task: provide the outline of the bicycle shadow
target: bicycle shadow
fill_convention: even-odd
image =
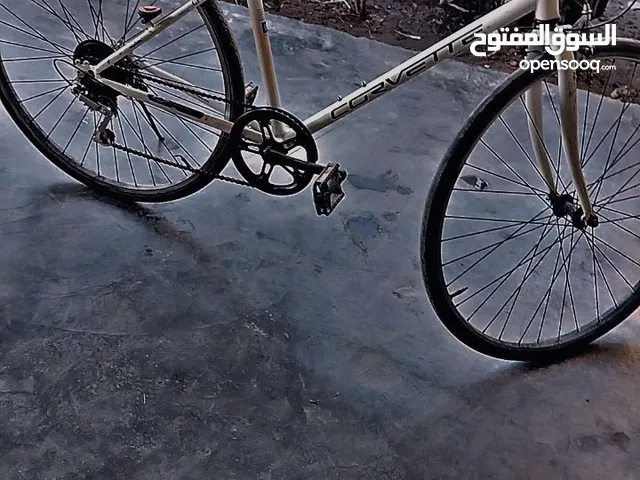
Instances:
[[[20,329],[22,320],[29,319],[24,328],[67,328],[77,331],[101,332],[112,335],[147,335],[165,328],[186,330],[204,328],[208,325],[228,323],[279,302],[285,296],[277,281],[265,287],[263,280],[256,280],[246,273],[256,269],[255,258],[244,254],[246,238],[230,235],[217,236],[218,230],[206,224],[198,229],[184,215],[184,208],[165,204],[149,207],[100,195],[80,184],[62,182],[44,187],[26,188],[19,198],[21,204],[9,212],[1,234],[6,237],[7,247],[0,258],[4,267],[3,290],[0,295],[5,301],[0,310],[9,323]]]
[[[179,247],[195,261],[201,264],[210,264],[213,260],[210,254],[190,233],[196,228],[190,223],[188,228],[178,228],[177,224],[172,222],[156,209],[151,208],[135,202],[128,202],[98,193],[82,184],[62,182],[50,185],[45,189],[46,195],[51,197],[57,202],[62,203],[72,200],[85,200],[91,203],[96,203],[112,207],[132,217],[138,225],[143,226],[152,233],[160,236]]]

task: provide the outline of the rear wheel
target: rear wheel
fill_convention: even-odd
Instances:
[[[468,347],[492,357],[525,361],[551,361],[573,353],[614,328],[640,307],[640,124],[639,42],[618,39],[617,46],[599,48],[589,59],[601,60],[601,72],[579,71],[579,120],[581,157],[591,199],[601,223],[596,227],[575,227],[570,212],[578,203],[564,156],[560,131],[556,71],[516,72],[498,87],[476,110],[456,138],[437,171],[425,205],[421,249],[423,277],[432,306],[446,327]],[[523,96],[536,82],[542,82],[545,130],[542,134],[547,155],[551,158],[562,200],[550,199],[532,148],[526,123],[531,117]],[[604,65],[614,65],[616,70],[602,70]]]
[[[65,172],[90,187],[113,196],[132,201],[153,202],[179,199],[204,187],[224,168],[231,157],[226,152],[227,134],[123,97],[109,89],[78,78],[73,60],[97,63],[141,30],[137,12],[139,2],[95,0],[83,2],[64,0],[4,0],[0,6],[0,97],[9,114],[24,134],[43,155]],[[236,45],[217,2],[209,1],[137,50],[135,58],[125,60],[104,76],[143,89],[163,98],[216,115],[206,102],[185,92],[186,82],[227,101],[221,116],[232,122],[243,113],[244,89],[243,72]],[[169,85],[153,81],[159,77],[148,66],[155,66],[184,80]],[[127,148],[121,149],[98,144],[109,144],[111,140]],[[167,7],[178,6],[180,2],[162,2]],[[101,132],[97,143],[94,138],[96,132]]]

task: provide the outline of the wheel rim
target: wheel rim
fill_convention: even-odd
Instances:
[[[535,160],[528,138],[526,121],[529,115],[523,100],[517,97],[483,133],[464,161],[453,190],[449,183],[440,198],[430,198],[435,205],[428,214],[437,218],[436,209],[446,204],[447,215],[440,228],[433,227],[441,241],[433,255],[425,251],[425,270],[436,260],[438,267],[425,274],[430,293],[440,315],[451,318],[467,332],[457,334],[467,338],[469,333],[488,346],[485,350],[502,349],[501,356],[512,357],[518,352],[544,351],[561,348],[596,335],[605,326],[630,314],[638,301],[637,280],[640,276],[640,264],[629,251],[630,240],[639,241],[636,211],[640,194],[633,181],[640,179],[640,168],[633,159],[640,147],[640,129],[629,123],[640,117],[638,55],[615,59],[617,71],[628,70],[625,85],[616,85],[600,79],[600,85],[619,99],[621,115],[611,122],[611,106],[594,100],[592,91],[582,91],[579,112],[586,120],[597,119],[610,121],[602,132],[589,121],[580,124],[580,148],[584,152],[585,172],[602,223],[598,228],[580,231],[568,226],[566,219],[555,217],[544,199],[546,193],[540,174],[528,163]],[[561,184],[569,185],[568,171],[557,132],[558,104],[554,86],[548,81],[543,84],[544,105],[552,107],[545,110],[545,143],[555,171],[560,171]],[[521,141],[514,146],[526,160],[516,162],[502,154],[515,137]],[[612,253],[626,262],[622,267],[611,261]],[[531,166],[526,174],[514,167],[527,165]],[[514,312],[521,306],[528,307],[527,314]],[[592,313],[587,317],[589,302],[583,298],[589,294]],[[500,195],[501,201],[487,201],[488,197]],[[545,279],[542,271],[544,266],[552,273]],[[515,260],[509,268],[502,268],[510,258]],[[594,78],[582,78],[583,87]],[[612,206],[616,199],[624,207]],[[462,142],[472,143],[469,138],[460,138]],[[607,55],[603,53],[597,57],[604,61]],[[626,84],[634,88],[624,93]],[[510,242],[512,252],[503,247]],[[556,322],[548,322],[554,312]],[[492,314],[487,314],[488,307],[494,307]],[[622,195],[614,195],[620,186]],[[514,315],[520,320],[514,327]],[[579,271],[591,272],[580,277]]]
[[[29,123],[29,127],[44,146],[46,155],[101,184],[127,192],[156,194],[178,189],[200,177],[199,169],[210,169],[219,152],[220,132],[184,119],[173,117],[154,107],[145,108],[137,102],[118,96],[117,113],[106,125],[115,135],[117,143],[147,155],[139,155],[96,144],[91,138],[104,115],[77,100],[71,91],[77,73],[71,60],[79,44],[93,38],[113,49],[114,44],[127,40],[141,30],[136,11],[140,2],[127,1],[125,5],[111,4],[106,9],[103,0],[69,3],[47,0],[9,1],[0,5],[0,79],[5,81],[4,90],[16,109]],[[206,23],[206,16],[194,12],[140,48],[139,55],[150,64],[161,68],[219,96],[229,98],[229,85],[212,26]],[[159,96],[212,112],[204,103],[168,86],[147,81],[148,90]],[[176,166],[167,165],[148,157],[157,157],[167,160]],[[142,73],[156,78],[149,70],[141,69]],[[22,18],[36,19],[27,23]]]

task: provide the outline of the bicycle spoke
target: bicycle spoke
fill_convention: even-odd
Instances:
[[[0,44],[4,44],[6,45],[19,47],[28,49],[42,52],[49,53],[56,55],[60,55],[60,52],[55,50],[50,50],[45,48],[32,46],[17,42],[15,42],[3,39],[0,39]],[[63,56],[68,57],[68,54]]]
[[[148,66],[155,67],[168,63],[172,63],[176,61],[176,60],[180,60],[213,51],[217,48],[215,47],[209,47],[209,48],[193,53],[188,54],[184,54],[170,59],[166,59],[161,61],[157,61],[156,63],[152,63]]]
[[[35,120],[45,111],[70,87],[65,87],[65,88],[55,95],[53,99],[52,99],[40,110],[39,110],[37,114],[32,117],[34,121]]]
[[[593,246],[604,258],[614,270],[627,285],[631,290],[633,290],[633,286],[631,284],[626,278],[604,253],[600,247],[594,242],[599,239],[598,238],[594,236],[594,240]]]
[[[542,190],[531,186],[525,183],[521,183],[500,174],[495,173],[490,171],[471,163],[467,163],[466,167],[467,166],[482,172],[496,177],[511,183],[515,185],[521,186],[530,190],[532,195],[540,196],[547,194]]]
[[[596,300],[596,308],[597,318],[600,319],[599,307],[597,289],[597,275],[595,272],[595,265],[597,265],[600,272],[607,288],[607,290],[614,305],[617,309],[617,303],[603,269],[598,259],[597,260],[596,249],[594,248],[595,242],[594,233],[592,229],[591,236],[592,243],[589,243],[587,238],[587,243],[592,253],[593,260],[594,264],[594,279],[595,287],[594,285]]]
[[[560,340],[562,329],[562,324],[564,317],[565,306],[567,294],[568,292],[576,327],[576,331],[579,332],[579,327],[577,321],[577,315],[575,311],[575,305],[569,275],[572,257],[569,255],[565,257],[563,246],[563,242],[560,242],[559,247],[563,261],[563,267],[565,274],[565,282],[563,290],[562,303],[560,310],[560,320],[558,328],[558,341]],[[572,244],[574,234],[574,230],[571,229],[570,240],[570,244]]]
[[[144,135],[143,134],[139,118],[134,101],[130,99],[130,103],[133,111],[136,124],[138,131],[138,136],[141,140]],[[146,160],[150,176],[152,180],[154,186],[157,186],[157,183],[155,179],[151,165],[150,159],[147,158]],[[141,141],[145,152],[150,155],[151,153],[144,142]],[[159,165],[166,178],[171,182],[170,180],[160,165]]]
[[[92,136],[89,136],[89,140],[85,149],[83,155],[81,159],[80,166],[83,166],[85,162],[92,143],[94,143]],[[95,112],[92,112],[93,122],[94,122],[94,126],[93,130],[95,131],[96,126],[97,128],[95,117]]]
[[[126,154],[134,184],[137,188],[138,184],[137,179],[134,170],[130,152],[126,150]],[[117,119],[120,132],[126,148],[128,148],[126,137],[120,116],[118,116]]]
[[[640,129],[640,125],[639,124],[625,142],[618,153],[613,160],[609,166],[603,173],[599,178],[603,179],[610,178],[612,175],[607,175],[628,152],[636,145],[640,142],[640,136],[625,153],[622,153],[625,149],[633,137]]]
[[[614,136],[609,149],[609,154],[605,163],[603,170],[603,176],[605,176],[609,166],[611,155],[613,151],[614,146],[619,130],[622,118],[622,113],[624,110],[624,102],[616,126]],[[598,197],[601,190],[602,183],[601,182],[595,193],[593,202],[596,203]],[[627,106],[631,104],[629,103]],[[635,68],[634,71],[635,74]]]
[[[607,207],[606,209],[612,212],[622,216],[622,218],[618,218],[615,220],[616,222],[620,221],[633,220],[640,220],[640,215],[631,214]],[[605,218],[605,219],[599,223],[603,224],[610,223],[614,222],[614,220],[609,220]],[[598,214],[603,215],[601,211],[602,210],[598,210]],[[603,209],[603,207],[600,208]]]
[[[36,94],[20,100],[20,103],[23,104],[31,100],[37,99],[52,93],[57,92],[66,88],[68,86],[64,85],[60,87],[59,87],[43,92]]]
[[[145,152],[150,153],[146,146],[142,137],[138,135],[133,125],[125,115],[123,115],[124,120],[128,125],[133,133],[138,139],[144,148]],[[171,156],[175,163],[178,165],[179,161],[176,156],[168,147],[162,140],[161,142]],[[163,168],[158,161],[153,161],[163,173],[169,182],[172,183]],[[187,176],[189,175],[183,170],[182,170],[184,175]],[[148,162],[150,159],[144,159]],[[135,112],[135,106],[134,108],[134,114]]]
[[[483,329],[483,334],[491,327],[493,323],[500,315],[506,306],[511,302],[504,324],[497,339],[501,340],[503,335],[516,303],[525,284],[534,268],[533,261],[536,257],[539,248],[548,233],[547,229],[550,225],[546,225],[543,229],[538,240],[534,246],[532,255],[528,262],[527,267],[519,284],[505,301],[500,308],[494,315],[487,326]],[[475,311],[469,317],[468,322],[472,317],[489,299],[498,288],[508,280],[510,275],[503,280]],[[523,265],[522,261],[512,270],[512,274]],[[538,260],[536,267],[547,256],[545,255]],[[527,253],[525,257],[529,255]]]
[[[506,223],[517,224],[531,224],[544,225],[547,223],[540,221],[530,220],[512,219],[508,219],[492,217],[482,217],[468,216],[450,215],[446,215],[445,218],[450,219],[458,219],[478,221],[486,221]],[[544,212],[544,208],[540,213]]]
[[[443,267],[489,249],[489,252],[475,262],[455,278],[449,282],[447,286],[450,285],[489,255],[493,253],[501,246],[510,240],[515,239],[540,228],[540,224],[532,229],[522,232],[522,230],[534,222],[523,222],[523,224],[514,232],[509,235],[506,239],[495,242],[487,246],[478,249],[472,252],[445,263],[442,265]],[[544,210],[537,215],[531,220],[534,220],[544,212]],[[543,227],[547,223],[542,223]]]
[[[606,247],[615,252],[619,255],[626,259],[633,264],[638,267],[640,267],[640,263],[639,263],[627,255],[623,253],[615,247],[612,246],[607,242],[598,237],[594,237],[594,238]],[[630,283],[629,286],[631,286]]]
[[[446,242],[456,240],[467,238],[474,236],[481,235],[488,233],[504,230],[510,228],[514,228],[521,223],[513,223],[515,224],[510,224],[498,227],[495,227],[478,231],[473,232],[471,233],[463,234],[451,237],[443,238],[441,242]]]
[[[588,151],[588,147],[591,141],[593,134],[595,130],[595,121],[589,133],[587,141],[587,146],[585,151],[585,155]],[[598,118],[604,99],[604,95],[601,95],[596,112],[593,118]],[[612,71],[614,70],[609,70],[608,74],[607,79],[604,86],[604,91],[607,91],[611,77]],[[591,157],[588,157],[583,164],[583,168],[587,168],[586,167]],[[594,152],[598,149],[596,148]]]
[[[27,24],[21,19],[11,12],[9,11],[10,14],[15,17],[29,28],[35,32],[35,34],[14,25],[12,25],[7,22],[0,20],[0,25],[4,25],[15,30],[20,32],[30,37],[43,42],[49,45],[57,50],[59,54],[68,57],[72,53],[71,49],[57,43],[48,40]],[[5,7],[1,5],[0,6],[8,11],[9,10]]]
[[[590,190],[594,188],[598,184],[600,183],[615,177],[635,167],[637,168],[640,167],[640,161],[635,163],[620,170],[603,177],[602,176],[593,182],[587,185]],[[631,187],[635,189],[635,186]],[[617,193],[623,193],[622,192]],[[604,197],[607,198],[609,197]]]
[[[566,224],[561,231],[557,221],[555,225],[559,237],[558,246],[558,250],[554,264],[554,271],[552,275],[552,279],[550,285],[535,310],[528,324],[518,342],[520,344],[526,335],[530,326],[535,318],[542,304],[545,303],[545,308],[544,308],[537,339],[539,344],[541,332],[544,327],[544,322],[548,308],[552,288],[559,277],[562,270],[565,270],[565,277],[568,282],[568,270],[570,270],[571,253],[576,247],[578,242],[573,243],[573,229],[569,235],[565,236]],[[563,243],[568,237],[571,249],[567,256],[564,255],[564,250]],[[572,308],[577,326],[577,317],[573,300],[572,290],[570,289],[571,294]],[[560,309],[561,313],[559,331],[561,331],[562,318],[564,310],[564,294],[563,297],[563,304]],[[559,261],[562,256],[562,262],[559,266]],[[566,266],[568,260],[570,266]]]
[[[51,60],[64,58],[68,58],[68,55],[52,55],[44,57],[27,57],[7,58],[3,58],[2,61],[4,63],[25,62],[34,61]]]
[[[585,141],[586,137],[585,133],[587,130],[587,122],[589,110],[589,101],[591,97],[590,84],[589,82],[589,88],[587,91],[586,96],[585,109],[583,117],[583,122],[581,136],[580,155],[581,165],[584,170],[585,164]],[[590,70],[586,73],[591,78],[592,76],[592,71]],[[561,139],[562,142],[562,136]]]
[[[549,160],[553,158],[547,147],[542,134],[538,129],[538,127],[534,121],[532,116],[527,107],[524,99],[520,96],[520,101],[524,108],[527,114],[529,121],[533,126],[535,130],[537,138],[539,139],[544,149],[546,155]],[[538,168],[527,153],[527,158],[543,181],[544,183],[544,178]],[[555,171],[556,177],[556,182],[559,182],[565,191],[566,187],[559,174],[559,170]],[[551,166],[554,166],[552,162],[550,162]]]
[[[560,256],[560,250],[559,248],[556,255],[556,259],[554,263],[554,269],[552,275],[552,280],[550,284],[533,313],[524,331],[518,341],[519,346],[520,345],[528,332],[535,319],[538,312],[545,302],[545,307],[542,314],[541,324],[541,328],[543,326],[547,311],[547,307],[549,302],[550,296],[551,291],[555,282],[556,274],[558,267]],[[560,241],[565,240],[562,236]],[[564,229],[561,234],[564,235]],[[546,304],[545,299],[547,299]]]
[[[92,22],[94,29],[94,33],[93,38],[98,39],[100,39],[99,34],[98,25],[98,21],[97,16],[93,7],[91,3],[91,0],[86,0],[89,11],[91,16]]]
[[[61,122],[64,117],[75,103],[75,98],[71,98],[73,99],[68,103],[68,105],[48,133],[47,132],[46,138],[49,138],[53,132]]]
[[[63,24],[67,29],[71,31],[71,33],[75,35],[73,26],[69,21],[65,21],[45,0],[41,0],[46,6],[45,8],[39,3],[34,0],[29,0],[30,2],[49,14],[51,15]],[[89,38],[86,34],[83,29],[80,28],[81,33],[83,33]]]
[[[479,141],[492,153],[493,153],[496,158],[509,170],[525,185],[544,202],[545,202],[544,198],[532,187],[528,185],[526,181],[515,171],[511,165],[507,162],[496,152],[492,149],[482,140]]]
[[[174,43],[179,41],[185,37],[206,26],[203,24],[198,26],[197,26],[173,39],[155,48],[149,52],[145,54],[142,58],[148,58],[154,53]]]
[[[140,0],[137,0],[135,5],[130,14],[125,24],[125,28],[123,34],[117,42],[122,42],[127,40],[127,36],[130,32],[136,25],[137,20],[136,19],[137,12],[140,4]],[[157,0],[154,0],[148,5],[153,6]],[[129,6],[129,2],[127,2],[127,10]]]
[[[194,161],[199,168],[200,166],[196,159],[184,148],[180,145],[180,141],[171,133],[157,117],[153,115],[151,111],[147,111],[151,119],[145,118],[149,126],[151,127],[151,120],[157,125],[172,139],[174,143]],[[186,170],[177,166],[181,163],[185,165],[188,169],[193,167],[180,155],[175,155],[166,143],[164,139],[161,139],[160,142],[165,148],[167,152],[171,155],[172,159],[179,169],[186,178],[189,174]],[[164,168],[157,162],[156,162],[161,169]]]
[[[85,119],[89,113],[89,109],[87,108],[86,108],[84,113],[78,124],[75,129],[62,151],[63,154],[65,154],[71,143],[75,137],[75,136],[81,127]]]
[[[66,27],[69,29],[76,40],[77,43],[81,43],[83,41],[76,32],[71,22],[75,23],[75,27],[78,27],[79,31],[84,35],[85,39],[89,39],[90,38],[82,28],[74,17],[63,4],[62,0],[58,0],[58,3],[67,21]]]
[[[545,305],[545,309],[536,340],[536,343],[539,344],[543,328],[544,328],[544,319],[548,310],[548,307],[551,296],[551,291],[555,283],[564,269],[564,264],[563,262],[555,273],[555,277],[552,277],[551,284],[547,291],[547,299]],[[571,244],[571,248],[568,255],[569,257],[579,242],[577,240],[575,244]],[[563,237],[561,240],[562,243],[566,237]],[[533,316],[535,316],[536,311]]]
[[[497,283],[500,282],[492,291],[486,299],[472,312],[467,320],[469,322],[471,319],[488,300],[494,295],[498,288],[504,284],[524,263],[535,258],[540,257],[537,263],[530,271],[529,276],[532,274],[535,269],[546,257],[549,251],[553,248],[553,244],[540,251],[537,251],[538,243],[531,248],[515,266],[469,296],[465,298],[455,306],[458,307],[462,305]],[[542,238],[538,241],[542,242],[549,232],[545,230],[549,225],[549,223],[544,226]],[[532,252],[535,252],[530,259],[529,256]],[[489,328],[490,324],[483,330],[485,331]],[[508,303],[511,297],[507,298]]]

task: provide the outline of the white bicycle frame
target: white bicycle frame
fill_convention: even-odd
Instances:
[[[364,86],[303,121],[311,133],[316,133],[411,79],[425,72],[439,62],[455,56],[468,50],[477,33],[489,34],[507,26],[534,11],[537,20],[544,21],[559,19],[559,0],[511,0],[503,5],[370,82]],[[168,112],[217,129],[229,133],[234,124],[217,116],[204,113],[155,96],[147,92],[106,79],[99,74],[129,55],[135,59],[136,49],[209,0],[189,0],[183,5],[153,23],[97,65],[84,68],[92,71],[97,80],[126,96]],[[561,131],[564,149],[585,218],[592,214],[593,210],[587,194],[586,184],[581,167],[578,145],[578,135],[576,81],[575,72],[568,70],[558,70],[559,79]],[[266,88],[268,105],[282,108],[274,62],[268,32],[263,0],[248,0],[250,19],[264,84]],[[557,193],[552,166],[543,144],[542,93],[538,84],[526,92],[526,102],[530,113],[529,128],[535,154],[543,176],[551,194]],[[191,85],[178,77],[138,59],[141,67],[162,78]],[[248,126],[243,135],[253,141],[262,142],[262,135]],[[224,113],[226,105],[222,102],[206,101],[216,113]],[[286,140],[294,134],[287,129],[277,129],[276,135]],[[566,51],[559,56],[563,59],[573,60],[573,52]]]

